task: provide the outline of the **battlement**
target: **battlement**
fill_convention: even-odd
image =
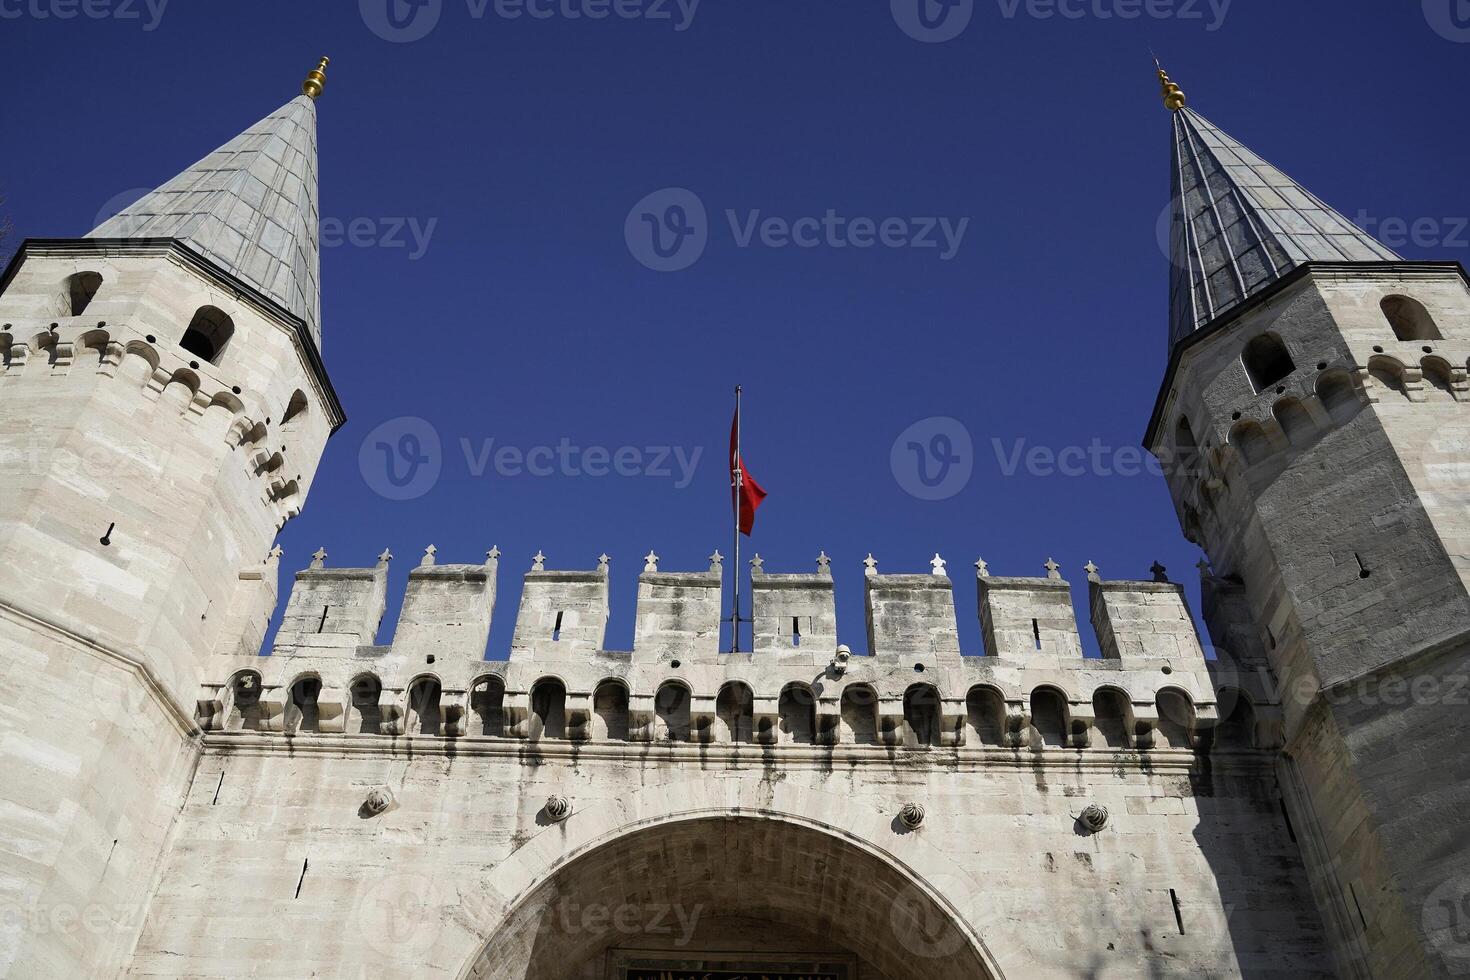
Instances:
[[[205,730],[598,741],[1039,748],[1179,749],[1269,747],[1277,743],[1279,711],[1263,685],[1228,663],[1207,662],[1180,586],[1164,580],[1161,568],[1151,582],[1104,581],[1090,564],[1088,588],[1102,659],[1086,658],[1072,611],[1070,585],[1051,561],[1045,578],[996,578],[978,561],[977,602],[986,645],[984,655],[962,656],[951,580],[937,555],[927,575],[880,574],[871,555],[864,566],[869,656],[839,654],[831,562],[823,554],[813,574],[768,574],[757,558],[750,578],[756,652],[730,655],[719,650],[723,562],[718,553],[704,572],[662,571],[651,553],[639,578],[633,651],[607,651],[609,557],[590,570],[548,570],[540,553],[525,578],[509,661],[483,659],[494,610],[500,554],[491,550],[483,565],[436,565],[432,546],[410,579],[396,633],[388,647],[372,645],[386,605],[387,552],[373,568],[332,569],[320,551],[296,579],[272,657],[222,657],[200,696],[197,720]]]

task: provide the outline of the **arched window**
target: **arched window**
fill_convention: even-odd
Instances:
[[[688,689],[676,682],[667,682],[658,689],[655,698],[655,709],[660,725],[660,734],[669,741],[686,743],[689,739],[690,723],[690,697]]]
[[[1098,747],[1126,748],[1128,741],[1128,731],[1127,717],[1129,706],[1125,696],[1115,689],[1104,688],[1097,691],[1093,698],[1095,725],[1101,745]]]
[[[1258,393],[1283,380],[1295,371],[1295,365],[1282,341],[1274,334],[1260,334],[1245,345],[1242,357],[1243,362],[1254,390]]]
[[[1351,417],[1359,407],[1359,400],[1350,375],[1344,370],[1334,370],[1321,375],[1317,381],[1316,392],[1329,416],[1335,421],[1341,423]]]
[[[287,425],[303,417],[308,410],[308,402],[305,393],[298,388],[292,395],[281,417],[281,425]]]
[[[356,732],[363,734],[381,734],[381,726],[382,716],[380,703],[381,695],[381,682],[373,675],[362,675],[354,680],[350,686],[352,705],[352,722],[347,726],[347,731],[353,731],[355,723]]]
[[[472,685],[470,704],[471,710],[477,719],[477,728],[472,734],[493,737],[502,737],[504,733],[503,707],[504,693],[504,683],[499,677],[481,677]]]
[[[1442,336],[1434,320],[1422,303],[1404,295],[1394,295],[1385,298],[1381,303],[1381,309],[1388,320],[1398,340],[1404,341],[1442,340]]]
[[[979,746],[1002,746],[1005,742],[1005,705],[1000,693],[990,687],[975,687],[967,695],[967,720]]]
[[[234,323],[227,314],[213,306],[204,306],[197,311],[180,342],[182,348],[202,360],[217,364],[234,332]]]
[[[864,685],[856,685],[845,689],[842,694],[841,705],[842,722],[853,742],[860,745],[874,745],[878,743],[876,710],[878,702],[877,695],[871,687]]]
[[[1193,705],[1183,693],[1173,690],[1165,690],[1158,693],[1156,704],[1159,720],[1154,745],[1158,748],[1191,748],[1195,717]]]
[[[940,710],[940,700],[937,690],[929,685],[914,685],[904,694],[904,714],[909,733],[909,747],[930,747],[938,745],[941,727]]]
[[[733,743],[750,743],[753,739],[753,695],[750,688],[742,682],[732,682],[725,685],[718,693],[716,707],[717,717],[726,729],[728,740]]]
[[[81,316],[93,300],[103,282],[103,278],[99,273],[87,271],[74,274],[67,279],[66,284],[70,316]]]
[[[1068,737],[1066,715],[1066,702],[1057,691],[1049,688],[1038,688],[1033,693],[1031,699],[1032,723],[1037,741],[1036,747],[1065,747],[1068,743]]]
[[[628,690],[620,680],[605,680],[597,687],[594,693],[593,704],[595,720],[594,740],[627,741],[629,726]]]
[[[442,714],[440,705],[441,687],[436,678],[424,677],[415,682],[409,692],[409,703],[410,715],[406,729],[407,734],[419,734],[436,736],[441,734]]]
[[[1212,748],[1219,750],[1248,750],[1254,747],[1254,712],[1252,704],[1243,692],[1237,689],[1226,688],[1221,690],[1219,700],[1219,711],[1223,718],[1215,729]]]
[[[816,706],[815,699],[810,689],[801,684],[794,684],[787,687],[781,694],[778,705],[778,710],[783,734],[786,740],[802,744],[810,744],[814,742],[816,723]]]
[[[226,726],[230,731],[258,731],[262,729],[262,712],[260,703],[261,689],[261,675],[253,671],[246,671],[237,675],[232,683],[232,704]]]
[[[531,692],[531,724],[530,739],[534,741],[541,738],[554,739],[564,739],[566,735],[565,706],[566,690],[561,681],[554,678],[546,678],[536,683]]]
[[[290,693],[290,703],[285,721],[284,729],[286,733],[320,731],[318,698],[321,688],[321,681],[314,677],[304,677],[293,684]]]

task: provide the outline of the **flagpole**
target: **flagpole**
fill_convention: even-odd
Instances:
[[[734,457],[731,461],[733,494],[733,521],[734,527],[733,574],[732,653],[740,653],[740,581],[742,570],[740,558],[740,514],[743,473],[741,450],[741,402],[742,386],[737,385],[735,391],[736,400],[735,419],[736,448]]]

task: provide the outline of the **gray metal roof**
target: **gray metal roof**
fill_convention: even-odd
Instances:
[[[302,318],[320,346],[320,271],[316,121],[314,100],[303,94],[89,233],[90,238],[176,238]]]
[[[1267,288],[1306,262],[1397,261],[1401,258],[1301,186],[1189,108],[1172,113],[1174,130],[1171,247],[1170,347],[1248,298]]]

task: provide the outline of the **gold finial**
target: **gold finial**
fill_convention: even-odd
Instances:
[[[302,93],[314,99],[320,97],[324,88],[326,78],[325,71],[331,59],[323,55],[318,66],[308,74],[302,85]]]
[[[1187,104],[1187,99],[1185,94],[1178,84],[1174,83],[1156,58],[1155,60],[1161,85],[1164,103],[1169,110],[1177,112]]]

